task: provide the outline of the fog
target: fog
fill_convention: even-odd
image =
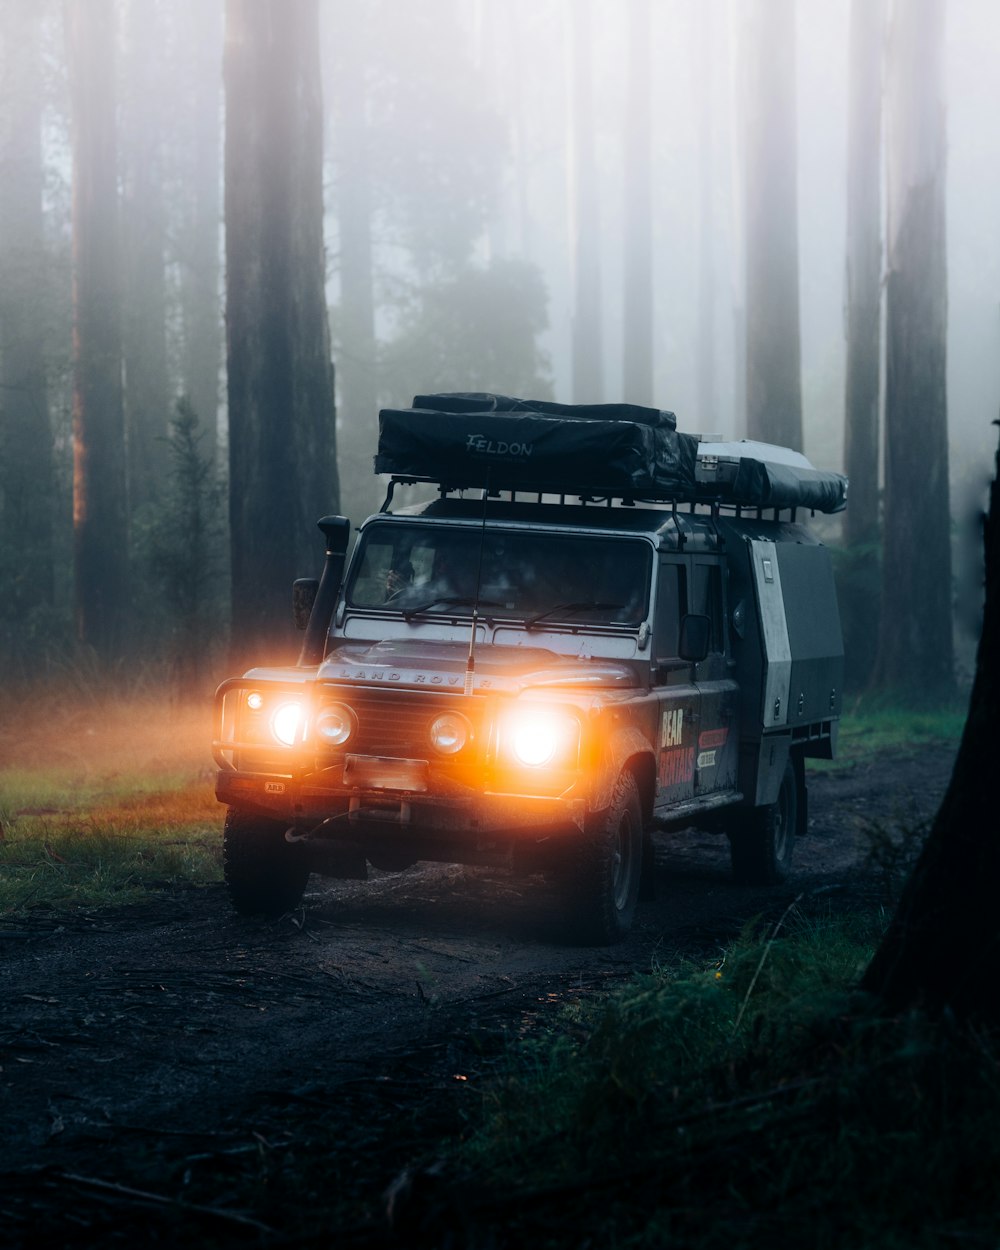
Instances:
[[[323,108],[323,226],[343,508],[356,518],[381,498],[370,472],[379,406],[405,405],[416,392],[483,389],[568,401],[614,401],[628,396],[623,347],[628,319],[626,244],[641,233],[637,188],[647,175],[653,222],[644,265],[651,277],[652,384],[645,401],[677,412],[680,429],[743,437],[747,431],[745,186],[748,50],[754,24],[789,8],[740,0],[318,0]],[[78,112],[63,14],[80,11],[84,31],[105,11],[115,16],[110,78],[116,87],[117,195],[122,303],[130,555],[137,557],[169,471],[163,450],[177,397],[187,395],[224,471],[227,416],[225,361],[225,5],[214,0],[111,0],[65,7],[54,0],[0,0],[0,260],[5,294],[0,305],[0,467],[5,576],[24,579],[21,486],[36,476],[22,442],[40,429],[38,418],[15,413],[24,341],[40,346],[51,455],[54,600],[68,613],[72,444],[72,135]],[[1000,410],[1000,86],[995,64],[1000,15],[991,0],[945,0],[944,93],[947,143],[947,402],[952,511],[961,517],[980,501],[995,445],[991,423]],[[844,468],[847,169],[850,0],[788,0],[795,37],[797,251],[804,449],[822,467]],[[587,394],[574,383],[574,329],[587,316],[592,358]],[[630,25],[647,15],[643,58],[630,49]],[[649,106],[636,102],[642,63],[649,67]]]

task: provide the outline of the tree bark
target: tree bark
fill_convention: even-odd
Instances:
[[[802,450],[801,365],[798,272],[796,94],[796,0],[754,0],[747,52],[746,133],[746,336],[747,436]]]
[[[115,107],[115,0],[68,0],[66,11],[68,37],[72,120],[73,176],[73,429],[74,465],[73,498],[75,611],[78,638],[107,659],[119,650],[125,637],[128,602],[126,472],[122,389],[116,128]]]
[[[645,405],[653,405],[653,315],[651,161],[651,25],[649,0],[630,0],[628,7],[628,95],[626,112],[624,202],[623,398],[627,402]]]
[[[572,49],[572,115],[570,120],[572,143],[573,215],[574,307],[572,323],[572,402],[597,403],[603,399],[602,338],[601,331],[602,309],[598,188],[594,149],[594,124],[592,98],[593,77],[591,52],[592,32],[590,0],[573,0],[570,10]]]
[[[322,123],[316,0],[226,0],[226,278],[233,659],[269,660],[291,657],[296,649],[288,604],[290,580],[301,570],[315,567],[320,550],[314,524],[320,516],[337,510],[333,381],[324,286],[325,268],[322,235]]]
[[[132,516],[160,495],[168,468],[166,444],[171,413],[171,398],[167,364],[165,251],[166,227],[163,172],[165,101],[160,65],[164,34],[159,8],[147,0],[129,0],[123,10],[123,89],[121,137],[123,257],[123,319],[124,405],[130,509]]]
[[[366,515],[379,507],[380,486],[372,471],[372,458],[376,449],[378,382],[371,230],[373,203],[369,157],[370,137],[367,121],[366,14],[360,6],[345,12],[335,33],[343,53],[335,59],[336,122],[331,145],[337,169],[336,202],[339,234],[340,317],[338,460],[344,469],[344,505],[348,515]]]
[[[210,447],[214,464],[221,434],[218,428],[222,342],[220,271],[221,165],[221,83],[218,69],[222,51],[222,9],[214,4],[206,6],[203,0],[188,0],[181,12],[185,39],[183,50],[191,78],[190,103],[185,120],[186,149],[179,154],[188,190],[187,206],[179,226],[181,342],[181,389],[206,430],[211,432]]]
[[[0,7],[5,38],[0,44],[0,324],[0,521],[5,540],[0,556],[4,595],[0,613],[23,632],[31,614],[51,605],[53,594],[53,536],[54,484],[52,438],[46,382],[42,304],[38,290],[40,276],[46,272],[42,227],[43,175],[41,142],[42,92],[39,7],[6,0]]]
[[[994,1026],[1000,1025],[1000,984],[992,973],[1000,948],[1000,928],[996,906],[996,884],[1000,877],[1000,840],[996,833],[996,743],[1000,734],[1000,452],[984,529],[985,575],[985,607],[967,720],[948,789],[888,930],[863,979],[863,986],[881,997],[894,1010],[919,1005],[936,1012],[947,1008],[960,1017],[977,1017]]]
[[[881,687],[933,699],[947,696],[954,690],[946,377],[947,289],[945,215],[945,137],[943,91],[944,0],[910,0],[894,8],[887,60],[888,136],[888,268],[886,329],[885,482],[882,616],[874,680]]]
[[[847,204],[845,470],[850,482],[850,506],[845,515],[845,541],[852,546],[875,541],[879,526],[879,409],[881,245],[881,154],[882,50],[884,39],[884,0],[853,0],[850,21],[851,80],[849,106]]]

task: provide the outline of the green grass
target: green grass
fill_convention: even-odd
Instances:
[[[918,1015],[883,1020],[855,986],[881,932],[883,917],[873,914],[843,918],[793,918],[772,944],[763,931],[734,945],[720,965],[643,978],[600,1005],[565,1017],[557,1030],[511,1048],[503,1072],[484,1089],[481,1117],[450,1155],[473,1219],[505,1228],[505,1245],[557,1246],[583,1244],[650,1248],[670,1244],[699,1247],[930,1247],[945,1244],[997,1244],[1000,1210],[991,1178],[1000,1170],[1000,1144],[994,1128],[1000,1109],[1000,1055],[994,1040],[949,1022],[933,1023]]]
[[[958,744],[965,723],[966,709],[964,702],[933,709],[911,710],[895,705],[890,705],[868,698],[844,709],[839,728],[837,758],[833,761],[809,760],[809,768],[834,769],[848,768],[878,752],[908,752],[935,744]]]
[[[179,709],[156,697],[74,700],[50,696],[24,699],[0,716],[0,742],[5,766],[0,769],[0,916],[32,907],[89,907],[134,901],[151,890],[218,879],[222,811],[212,792],[209,741],[211,732],[207,706]]]

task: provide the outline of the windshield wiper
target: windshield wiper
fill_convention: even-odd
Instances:
[[[530,629],[542,621],[562,612],[569,615],[586,610],[616,610],[624,608],[625,604],[618,602],[613,602],[589,600],[585,601],[577,601],[560,604],[532,616],[525,621],[525,628]]]
[[[472,606],[477,605],[482,606],[498,607],[502,606],[498,601],[481,598],[477,600],[474,596],[440,596],[403,610],[401,614],[404,620],[408,622],[415,616],[428,611],[435,606],[442,605],[459,606],[457,605]]]

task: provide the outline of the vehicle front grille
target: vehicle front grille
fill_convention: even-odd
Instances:
[[[459,711],[473,724],[474,745],[478,742],[482,721],[481,700],[434,692],[423,693],[396,689],[386,690],[352,687],[323,687],[320,704],[331,701],[342,702],[352,707],[357,717],[358,729],[344,749],[353,754],[392,756],[404,758],[427,758],[432,749],[429,739],[429,731],[434,718],[444,711]]]

